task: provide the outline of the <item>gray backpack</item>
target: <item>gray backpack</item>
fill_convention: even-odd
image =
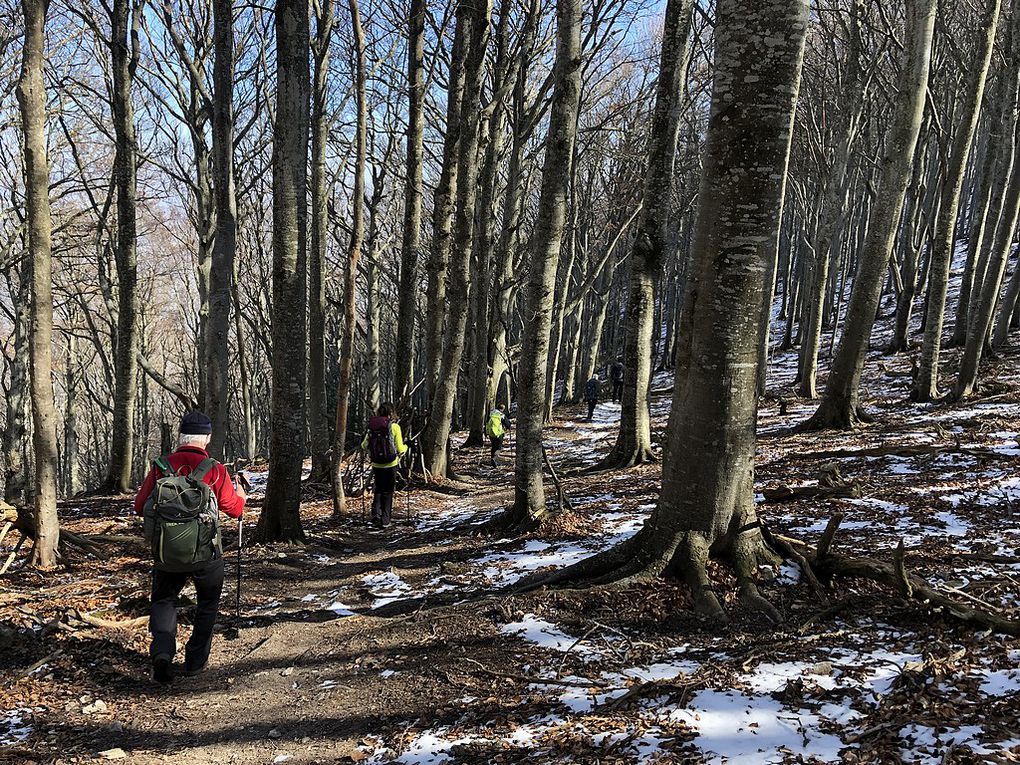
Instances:
[[[182,476],[173,470],[166,458],[161,458],[153,462],[158,476],[153,490],[144,507],[144,537],[150,545],[155,568],[170,572],[190,572],[202,569],[209,563],[222,555],[218,502],[212,488],[202,480],[217,465],[216,461],[210,458],[205,459],[190,473]]]

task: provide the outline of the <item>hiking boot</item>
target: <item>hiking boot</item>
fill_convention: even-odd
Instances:
[[[197,667],[189,668],[186,663],[184,671],[184,675],[188,677],[193,677],[198,675],[206,670],[208,666],[208,662],[204,662],[203,664]]]
[[[169,684],[173,682],[172,664],[170,656],[164,655],[160,655],[153,660],[152,677],[155,682],[165,685]]]

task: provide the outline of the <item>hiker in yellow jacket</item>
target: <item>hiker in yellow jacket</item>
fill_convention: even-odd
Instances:
[[[505,435],[509,429],[509,423],[506,416],[499,407],[495,407],[490,414],[486,422],[485,431],[490,440],[491,452],[491,464],[494,468],[497,466],[496,456],[498,451],[502,446]]]
[[[372,465],[375,489],[373,498],[372,523],[381,529],[387,527],[391,524],[393,500],[396,486],[396,474],[401,458],[407,451],[399,424],[395,420],[395,410],[391,403],[383,403],[375,416],[369,420],[368,428],[361,445],[363,449],[367,449]]]

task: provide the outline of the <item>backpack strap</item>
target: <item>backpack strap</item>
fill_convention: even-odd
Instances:
[[[154,468],[159,472],[161,477],[164,477],[168,475],[174,475],[175,472],[170,465],[166,456],[161,456],[154,461],[153,464]]]
[[[213,458],[205,458],[189,475],[189,477],[197,481],[202,481],[208,474],[218,463]]]

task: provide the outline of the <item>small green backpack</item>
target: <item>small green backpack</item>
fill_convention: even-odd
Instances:
[[[204,568],[208,563],[222,555],[218,502],[212,488],[202,480],[217,465],[216,461],[210,458],[205,459],[190,473],[182,476],[175,472],[165,457],[154,462],[158,477],[144,508],[144,537],[150,545],[155,568],[170,572],[191,572]]]

